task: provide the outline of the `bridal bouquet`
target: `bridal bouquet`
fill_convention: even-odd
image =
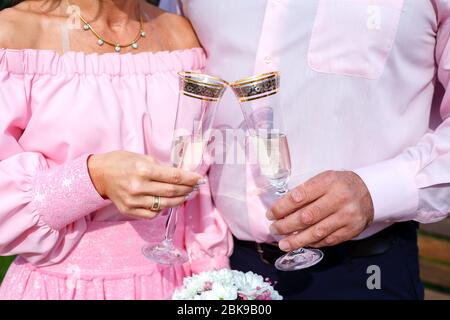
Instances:
[[[183,286],[175,291],[172,298],[174,300],[282,300],[282,296],[274,289],[270,281],[264,280],[263,277],[252,272],[245,273],[238,271],[226,269],[221,269],[223,270],[204,272],[190,277],[186,277],[183,282]]]

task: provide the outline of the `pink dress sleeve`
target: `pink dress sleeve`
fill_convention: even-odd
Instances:
[[[185,243],[188,254],[190,258],[190,271],[195,274],[205,271],[216,270],[224,268],[229,268],[229,258],[233,249],[233,240],[228,227],[218,211],[214,207],[212,203],[209,185],[205,185],[201,187],[197,196],[186,204],[184,213],[185,229]]]
[[[21,146],[20,139],[32,117],[28,97],[30,93],[32,75],[18,75],[2,72],[0,76],[0,212],[0,255],[20,255],[34,264],[45,265],[55,263],[63,259],[76,244],[86,229],[89,214],[109,203],[99,196],[92,184],[87,169],[86,163],[88,155],[82,155],[61,165],[52,165],[46,156],[32,150],[26,150]]]
[[[439,221],[447,217],[450,211],[449,201],[450,197],[450,49],[450,2],[443,0],[433,0],[436,10],[438,25],[436,40],[435,62],[437,66],[437,78],[446,90],[440,107],[440,111],[443,121],[435,131],[427,133],[416,145],[406,149],[403,153],[394,158],[355,171],[365,182],[371,194],[374,206],[374,222],[394,223],[398,221],[415,220],[422,223],[431,223]]]

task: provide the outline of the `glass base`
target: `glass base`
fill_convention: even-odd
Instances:
[[[171,265],[182,264],[189,260],[187,254],[184,250],[175,247],[171,241],[164,241],[157,244],[148,244],[142,247],[142,251],[143,255],[150,260],[156,263],[161,264]]]
[[[309,249],[301,248],[290,252],[277,259],[275,263],[276,268],[281,271],[294,271],[303,269],[308,268],[317,264],[322,260],[324,255],[322,251],[317,249]]]

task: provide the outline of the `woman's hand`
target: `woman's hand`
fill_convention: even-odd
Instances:
[[[154,200],[154,196],[160,196],[161,209],[175,207],[185,202],[190,193],[193,191],[194,187],[203,182],[202,177],[198,174],[185,171],[175,168],[157,164],[153,157],[129,152],[119,151],[104,154],[92,155],[88,160],[88,169],[94,186],[100,195],[105,198],[109,199],[114,203],[121,213],[129,217],[136,218],[154,218],[159,213],[150,210]]]

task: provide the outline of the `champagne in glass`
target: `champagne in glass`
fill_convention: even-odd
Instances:
[[[291,161],[288,143],[286,135],[281,133],[270,133],[266,135],[259,135],[254,138],[256,143],[257,157],[261,173],[276,190],[276,194],[280,196],[284,195],[288,189],[288,184],[291,173]]]
[[[284,131],[283,113],[279,101],[280,76],[277,72],[273,72],[237,81],[231,84],[232,89],[239,100],[249,133],[249,143],[251,151],[256,154],[256,158],[260,173],[276,189],[275,194],[280,197],[288,193],[288,183],[291,173],[291,161],[287,137]],[[307,268],[316,264],[323,258],[323,252],[317,249],[301,248],[281,256],[275,263],[275,267],[282,271],[292,271]]]
[[[217,108],[228,84],[224,80],[203,74],[188,72],[183,72],[179,74],[180,76],[180,87],[177,112],[174,131],[171,159],[173,166],[189,171],[201,173],[205,171],[203,166],[206,166],[204,159],[205,154],[208,150],[207,146],[210,139],[211,131]],[[188,261],[188,256],[185,250],[176,246],[173,241],[176,228],[179,208],[170,209],[166,224],[163,241],[156,244],[147,244],[141,249],[144,256],[157,263],[162,264],[181,264]]]

